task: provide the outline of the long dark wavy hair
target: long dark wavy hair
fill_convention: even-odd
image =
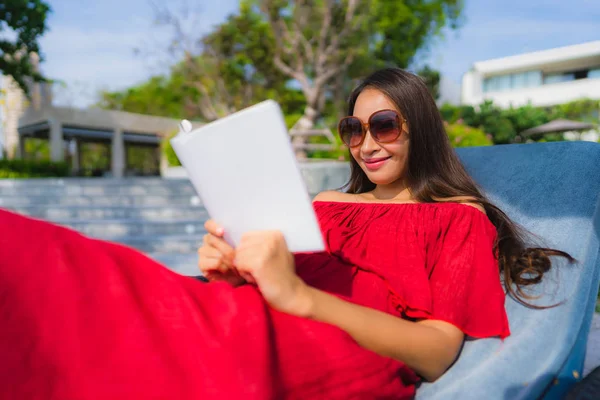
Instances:
[[[498,258],[499,268],[508,294],[522,304],[534,308],[546,308],[530,304],[526,300],[532,298],[524,292],[524,287],[539,283],[552,266],[551,256],[565,257],[570,263],[575,261],[570,255],[562,251],[540,247],[526,247],[527,232],[511,220],[507,215],[484,196],[473,179],[469,176],[454,150],[446,133],[443,121],[435,102],[421,78],[413,74],[398,68],[387,68],[375,72],[366,78],[350,95],[348,107],[348,115],[353,115],[356,100],[362,91],[369,88],[378,90],[388,97],[396,106],[406,120],[409,128],[410,140],[407,168],[405,178],[406,184],[414,200],[421,203],[441,202],[460,197],[470,199],[463,201],[481,205],[496,228],[498,238],[494,246],[494,252]],[[351,175],[345,191],[355,194],[369,192],[377,186],[370,180],[351,155]]]

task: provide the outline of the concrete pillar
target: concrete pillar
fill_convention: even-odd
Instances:
[[[125,147],[122,129],[116,128],[113,134],[112,140],[111,163],[112,173],[113,177],[119,178],[123,177],[125,169]]]
[[[57,120],[53,118],[48,120],[50,130],[49,134],[50,150],[50,155],[51,161],[64,161],[65,159],[64,142],[62,132],[62,124]]]
[[[72,157],[72,169],[74,172],[78,172],[80,168],[80,152],[79,139],[72,139],[71,142],[70,146],[70,150],[72,150],[71,159]]]

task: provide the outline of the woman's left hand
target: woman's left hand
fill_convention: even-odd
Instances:
[[[264,298],[273,308],[286,313],[299,316],[306,316],[310,309],[310,300],[308,287],[295,272],[294,258],[288,249],[285,239],[282,233],[278,231],[256,231],[243,235],[237,248],[234,264],[239,272],[250,274],[256,283]]]

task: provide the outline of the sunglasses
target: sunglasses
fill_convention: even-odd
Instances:
[[[368,123],[363,123],[358,117],[350,116],[343,118],[339,123],[338,128],[338,132],[343,142],[349,147],[356,147],[362,144],[368,130],[375,142],[382,143],[389,143],[394,141],[400,137],[404,120],[400,116],[395,110],[381,110],[372,114],[369,118]]]

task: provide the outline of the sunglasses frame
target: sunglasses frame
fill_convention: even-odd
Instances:
[[[368,122],[364,123],[361,119],[355,116],[347,116],[341,119],[338,124],[338,134],[342,140],[345,146],[352,148],[361,146],[364,142],[368,130],[369,131],[374,141],[378,143],[390,143],[398,139],[402,135],[403,131],[404,123],[408,121],[401,117],[397,110],[390,109],[384,109],[373,112],[369,117]],[[390,112],[394,113],[398,123],[399,132],[397,136],[393,139],[388,141],[383,141],[379,140],[374,136],[370,130],[371,120],[375,115],[384,112]],[[361,125],[362,133],[361,139],[359,143],[355,145],[351,146],[345,142],[341,133],[340,127],[342,123],[348,119],[354,119],[358,120]]]

